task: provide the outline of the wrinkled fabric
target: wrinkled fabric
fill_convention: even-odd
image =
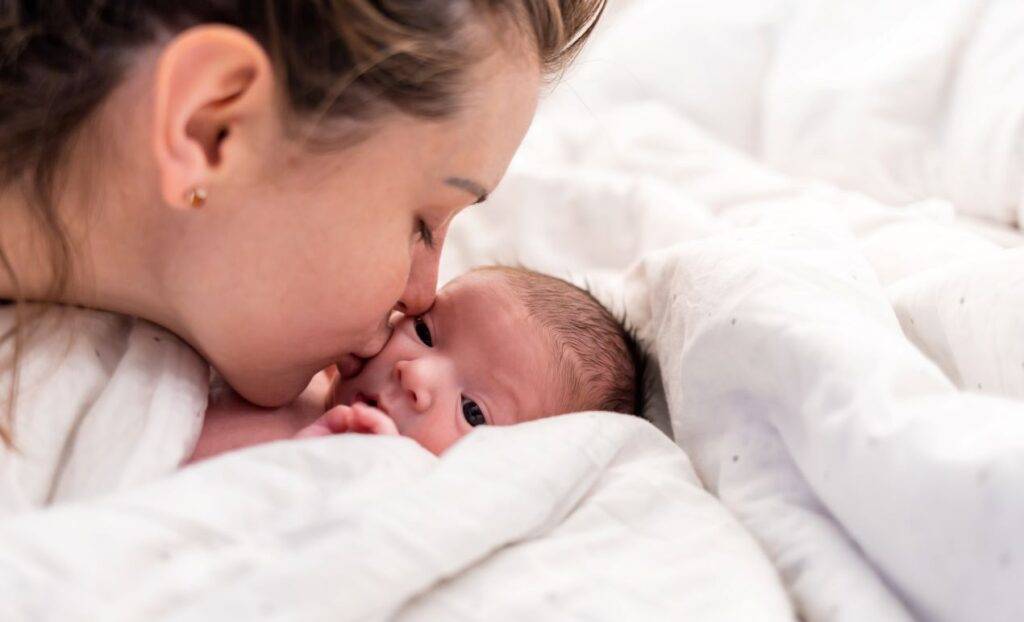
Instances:
[[[735,150],[662,103],[594,105],[589,114],[575,114],[572,102],[554,100],[541,115],[490,209],[469,213],[453,230],[446,274],[453,275],[468,264],[513,260],[587,283],[611,308],[623,313],[656,358],[667,400],[669,426],[706,484],[758,538],[780,572],[799,612],[808,620],[1015,620],[1021,614],[1019,554],[1023,543],[1016,527],[1024,517],[1019,493],[1024,462],[1024,365],[1019,235],[964,222],[951,203],[939,199],[892,205],[815,180],[790,177]],[[628,268],[637,253],[646,258]]]
[[[13,619],[323,619],[872,620],[1005,621],[1024,619],[1024,536],[1024,403],[1021,235],[1007,226],[1020,221],[1020,51],[1012,36],[1024,11],[1015,2],[841,2],[636,0],[618,3],[568,80],[547,99],[508,175],[486,204],[459,216],[448,235],[442,280],[485,262],[520,263],[583,283],[633,328],[651,357],[652,425],[620,415],[584,413],[502,429],[478,429],[438,459],[406,439],[347,436],[256,446],[174,472],[193,441],[206,398],[208,370],[183,343],[147,350],[157,328],[116,317],[92,314],[71,368],[54,373],[61,334],[54,330],[32,373],[43,390],[21,407],[55,414],[27,427],[29,457],[4,475],[0,589]]]
[[[573,90],[565,99],[586,102],[581,114],[624,103],[659,101],[684,114],[718,138],[791,175],[824,180],[895,205],[936,198],[956,204],[959,213],[1017,226],[1024,221],[1024,39],[1024,5],[1016,0],[780,0],[632,0],[604,25],[603,37],[591,46],[579,65]]]
[[[262,445],[199,463],[161,481],[86,503],[68,503],[0,523],[0,588],[8,619],[94,620],[98,619],[169,620],[252,619],[353,620],[523,619],[665,619],[677,615],[699,620],[743,619],[792,620],[790,605],[776,573],[752,537],[698,482],[684,454],[664,434],[636,418],[601,413],[572,415],[504,429],[480,429],[438,459],[407,438],[352,435]]]
[[[201,428],[207,401],[209,366],[178,338],[149,322],[109,313],[73,308],[57,308],[47,313],[27,336],[19,367],[14,416],[11,425],[16,447],[0,447],[0,516],[27,511],[57,502],[84,498],[138,484],[172,472],[190,453]],[[12,306],[0,308],[0,334],[12,328],[17,314]],[[0,373],[0,396],[8,398],[14,374]],[[6,341],[2,355],[6,360],[12,355],[13,340]]]

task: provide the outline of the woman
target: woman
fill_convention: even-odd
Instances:
[[[542,81],[562,68],[586,38],[603,7],[604,0],[330,0],[108,1],[0,2],[0,298],[13,303],[0,307],[4,382],[13,396],[19,367],[33,356],[34,332],[42,307],[27,302],[59,303],[143,318],[166,328],[188,343],[243,396],[258,405],[277,406],[296,398],[317,371],[339,362],[347,369],[383,347],[389,312],[421,313],[432,304],[439,256],[450,220],[465,207],[483,201],[502,176],[533,115]],[[19,417],[18,401],[12,398],[7,414]]]

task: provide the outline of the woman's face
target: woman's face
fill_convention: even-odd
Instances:
[[[444,121],[422,121],[395,114],[384,119],[370,137],[344,149],[317,152],[298,144],[283,131],[260,137],[255,150],[260,156],[250,175],[220,185],[194,228],[183,238],[175,269],[179,291],[191,341],[239,393],[259,405],[277,405],[293,399],[317,371],[353,355],[367,357],[379,351],[388,337],[387,317],[395,307],[415,316],[433,304],[438,262],[450,221],[462,210],[480,201],[501,179],[535,112],[540,81],[538,66],[500,51],[475,70],[476,79],[459,114]]]

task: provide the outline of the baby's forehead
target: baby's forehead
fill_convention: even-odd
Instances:
[[[526,309],[521,296],[516,292],[509,279],[498,270],[478,269],[464,274],[448,282],[438,293],[438,298],[448,304],[460,307],[479,307],[496,312],[504,310],[506,314],[522,311],[514,315],[525,315]]]
[[[544,343],[550,343],[554,336],[553,331],[531,312],[526,293],[506,274],[501,269],[483,268],[466,273],[450,282],[439,292],[436,310],[457,315],[461,321],[470,319],[477,323],[486,323],[490,328],[521,336],[526,332],[538,334]]]
[[[540,399],[541,417],[566,412],[566,401],[574,391],[571,375],[564,372],[568,369],[554,332],[530,314],[522,293],[500,269],[482,269],[467,273],[448,283],[439,294],[439,311],[447,308],[462,320],[484,317],[491,333],[503,335],[508,348],[528,348],[532,353],[532,365],[527,369],[516,369],[519,378],[509,378]],[[498,358],[504,348],[495,348],[488,355]]]
[[[500,269],[488,268],[476,268],[460,275],[447,282],[441,289],[442,292],[466,288],[474,289],[478,288],[493,287],[504,289],[510,288],[510,283],[509,279]]]

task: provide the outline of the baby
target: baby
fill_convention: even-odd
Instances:
[[[311,437],[350,432],[408,436],[438,455],[479,425],[508,425],[577,411],[602,410],[641,414],[643,358],[631,334],[588,292],[560,279],[519,268],[489,267],[473,270],[442,287],[431,310],[419,317],[397,317],[393,333],[382,350],[349,379],[335,374],[321,397],[313,396],[312,403],[320,402],[316,414],[272,411],[229,418],[209,412],[192,461],[231,449],[288,437]]]

